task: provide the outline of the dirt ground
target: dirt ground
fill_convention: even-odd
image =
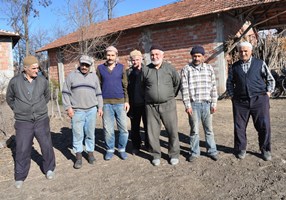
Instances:
[[[88,164],[87,160],[83,160],[83,167],[79,170],[73,169],[74,154],[71,148],[72,139],[69,119],[61,120],[57,118],[51,118],[51,132],[56,158],[56,179],[47,181],[39,166],[41,161],[39,146],[35,139],[31,167],[28,177],[21,189],[14,189],[13,169],[14,165],[13,158],[15,144],[13,140],[8,147],[0,148],[0,199],[75,199],[168,199],[172,200],[183,199],[278,199],[286,199],[286,147],[286,127],[285,123],[286,119],[286,98],[282,98],[275,100],[271,100],[272,144],[272,162],[266,162],[262,160],[258,146],[257,135],[251,120],[247,129],[248,139],[247,157],[243,160],[238,160],[233,154],[233,126],[231,104],[231,100],[222,100],[218,102],[218,110],[213,119],[214,131],[220,158],[216,162],[205,156],[204,137],[201,129],[201,144],[202,156],[192,164],[186,161],[189,147],[189,127],[182,102],[178,100],[179,131],[181,150],[180,163],[176,166],[172,166],[168,163],[167,148],[167,137],[162,126],[161,147],[163,153],[160,167],[153,167],[150,162],[151,156],[144,150],[137,156],[130,155],[132,143],[128,142],[128,158],[125,162],[116,156],[109,161],[104,161],[103,157],[104,153],[103,133],[101,127],[101,119],[98,120],[98,125],[95,156],[97,160],[94,165]],[[4,104],[0,108],[5,117],[0,120],[4,121],[3,128],[8,135],[12,139],[14,132],[13,125],[13,118],[11,110]]]

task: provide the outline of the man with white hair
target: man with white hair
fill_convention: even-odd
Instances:
[[[169,141],[169,145],[168,152],[170,159],[170,165],[177,165],[179,162],[179,158],[180,150],[178,132],[178,122],[175,97],[177,96],[180,86],[180,78],[179,74],[171,64],[164,61],[163,62],[164,54],[163,50],[161,46],[156,44],[152,45],[150,50],[151,62],[147,67],[143,69],[143,77],[142,77],[145,96],[147,123],[148,134],[149,138],[150,150],[153,157],[152,164],[155,166],[159,166],[161,157],[160,142],[161,120],[164,125],[168,135]]]
[[[119,132],[118,143],[118,151],[119,155],[122,160],[126,160],[128,156],[126,152],[126,147],[128,140],[129,133],[127,127],[127,113],[129,110],[129,102],[127,90],[127,86],[128,84],[126,72],[123,65],[117,61],[118,55],[118,50],[114,46],[110,46],[106,48],[106,62],[102,64],[97,67],[97,74],[99,78],[101,85],[103,100],[103,127],[105,138],[106,149],[106,153],[104,159],[108,161],[113,157],[115,150],[115,138],[114,123],[116,119],[116,121]]]
[[[246,154],[247,141],[246,130],[250,115],[252,117],[255,129],[258,133],[259,147],[262,154],[262,158],[266,161],[271,160],[271,133],[269,107],[270,109],[269,98],[275,87],[275,81],[268,68],[265,62],[259,59],[252,57],[252,45],[248,42],[242,42],[237,45],[239,56],[239,61],[235,62],[229,72],[227,83],[227,90],[229,95],[232,99],[234,124],[234,149],[239,159],[244,159]]]

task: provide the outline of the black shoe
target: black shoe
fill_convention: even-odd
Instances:
[[[140,150],[135,148],[135,149],[132,150],[132,154],[134,155],[138,155],[140,151]]]
[[[76,169],[80,169],[82,166],[82,154],[78,152],[77,154],[76,152],[76,162],[74,164],[74,168]]]
[[[193,162],[199,157],[191,155],[192,156],[189,156],[188,160],[189,162]]]
[[[74,168],[76,169],[80,169],[82,166],[82,160],[76,160],[76,162],[74,164]]]
[[[89,164],[94,164],[94,163],[96,160],[93,154],[93,152],[88,152],[88,160]]]
[[[262,152],[262,156],[265,161],[271,161],[272,160],[271,153],[272,152],[268,151],[263,150]]]
[[[214,155],[209,155],[209,156],[212,160],[217,161],[218,159],[218,155],[216,154]]]

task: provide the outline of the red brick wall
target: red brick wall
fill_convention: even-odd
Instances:
[[[206,53],[205,57],[208,63],[212,64],[217,74],[221,68],[227,66],[218,66],[224,62],[219,62],[216,56],[218,52],[217,47],[222,45],[229,35],[235,35],[242,25],[242,22],[237,21],[236,19],[228,16],[222,16],[223,30],[217,30],[218,25],[217,20],[219,19],[217,15],[209,15],[203,17],[153,25],[148,26],[125,31],[120,34],[120,36],[115,45],[119,51],[119,61],[128,68],[129,52],[136,48],[142,51],[145,56],[146,60],[149,60],[149,50],[152,43],[159,43],[164,48],[165,56],[165,60],[170,61],[178,71],[182,68],[190,61],[191,57],[189,53],[191,48],[196,45],[200,45],[204,46]],[[57,71],[57,63],[55,58],[56,53],[53,49],[49,54],[51,66],[50,69],[51,77],[58,80]],[[65,75],[67,75],[70,71],[75,69],[76,62],[71,64],[65,60]],[[104,62],[103,60],[95,61],[95,66]],[[219,32],[223,38],[218,38]],[[219,83],[225,85],[224,80]]]
[[[164,49],[165,53],[165,59],[171,62],[176,68],[178,70],[187,64],[190,59],[190,55],[189,53],[192,46],[197,45],[203,45],[207,51],[206,60],[213,52],[214,47],[213,43],[216,38],[216,25],[213,17],[204,17],[206,18],[184,20],[176,22],[167,23],[145,27],[127,31],[123,34],[121,36],[118,42],[117,48],[119,49],[120,58],[121,62],[127,65],[128,55],[132,49],[137,48],[144,53],[149,53],[149,49],[144,49],[143,45],[139,43],[142,39],[142,33],[147,31],[151,31],[150,39],[151,37],[150,45],[153,41],[153,43],[157,43],[161,45]]]
[[[57,66],[58,64],[56,56],[56,49],[52,49],[48,51],[49,63],[50,67],[49,65],[49,73],[50,79],[59,80],[58,72],[58,68]]]
[[[10,60],[11,58],[11,53],[12,49],[11,44],[12,46],[11,42],[4,41],[0,41],[0,70],[8,70],[10,68],[11,70],[12,61]]]

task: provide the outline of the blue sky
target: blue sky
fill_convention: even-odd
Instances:
[[[65,1],[57,0],[53,0],[51,5],[47,8],[39,7],[38,8],[40,12],[40,17],[31,19],[30,21],[31,27],[31,32],[41,29],[49,30],[53,30],[56,26],[60,26],[65,24],[64,20],[60,13],[60,9],[63,9],[65,5]],[[115,17],[118,17],[127,15],[147,10],[165,5],[176,2],[174,0],[124,0],[118,4],[114,11]],[[0,18],[0,29],[11,31],[13,29],[6,25],[5,17],[1,11]],[[3,8],[1,4],[0,2],[0,6]]]

